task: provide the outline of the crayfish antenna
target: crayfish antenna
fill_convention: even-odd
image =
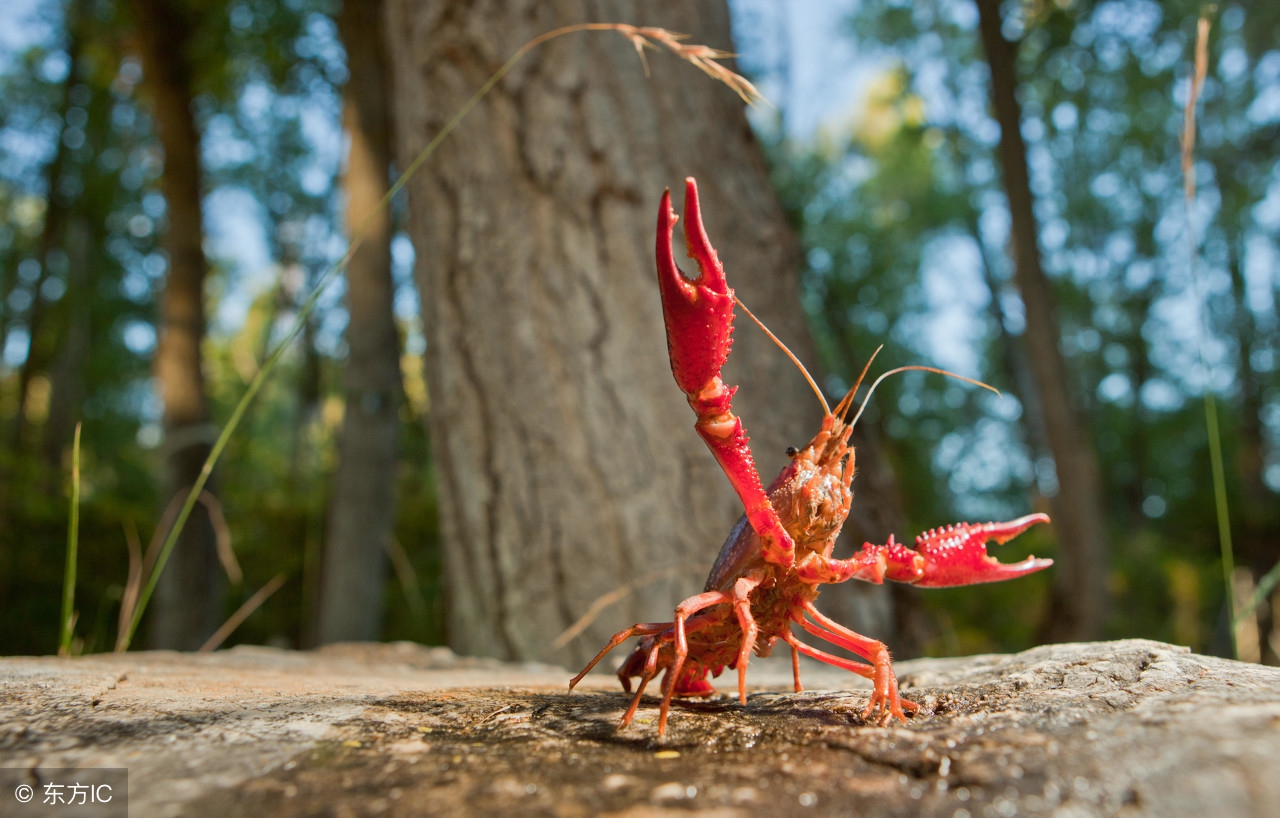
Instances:
[[[784,352],[800,371],[819,400],[824,411],[824,416],[830,416],[832,412],[824,396],[814,380],[803,365],[787,346],[770,331],[765,324],[752,313],[736,294],[733,297],[734,301],[753,322]]]
[[[883,348],[882,343],[872,354],[864,366],[856,381],[841,400],[835,409],[835,413],[839,415],[842,422],[845,420],[845,416],[855,394],[862,383],[872,363]]]
[[[963,376],[947,370],[921,365],[908,365],[889,370],[877,377],[871,386],[858,411],[849,425],[854,427],[869,402],[871,396],[879,384],[890,375],[908,371],[922,371],[940,374],[984,388],[998,395],[1002,394],[998,389],[981,381]]]

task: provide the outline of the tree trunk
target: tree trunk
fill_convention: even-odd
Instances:
[[[59,120],[62,124],[51,161],[45,170],[46,189],[45,214],[37,247],[36,258],[40,266],[38,276],[31,286],[31,301],[25,322],[29,341],[27,354],[18,371],[16,407],[10,438],[11,451],[18,455],[28,447],[32,419],[27,417],[26,406],[33,379],[46,370],[57,346],[60,326],[51,331],[46,329],[47,306],[43,292],[45,282],[49,279],[53,251],[61,248],[65,239],[65,225],[76,202],[59,192],[59,184],[68,160],[69,150],[62,137],[67,127],[67,115],[72,106],[69,90],[77,83],[85,45],[84,28],[88,14],[79,1],[67,4],[65,24],[68,38],[66,53],[69,68],[60,90]],[[0,334],[0,350],[6,336]],[[15,286],[21,285],[15,275]]]
[[[1107,549],[1097,456],[1067,383],[1067,368],[1060,349],[1053,292],[1041,265],[1025,144],[1021,132],[1021,110],[1016,95],[1016,46],[1003,37],[999,0],[977,0],[982,38],[990,68],[992,97],[1001,132],[999,150],[1010,214],[1016,279],[1026,312],[1025,335],[1037,394],[1057,472],[1058,492],[1050,500],[1058,546],[1050,609],[1039,637],[1047,641],[1096,639],[1101,635],[1106,611]]]
[[[540,47],[519,63],[441,147],[410,185],[411,221],[426,331],[431,430],[439,490],[451,645],[466,653],[578,663],[589,657],[614,631],[633,622],[669,619],[675,602],[697,589],[741,508],[716,463],[692,429],[694,419],[670,374],[653,258],[658,202],[664,186],[678,190],[685,175],[697,177],[709,234],[739,295],[804,361],[816,360],[796,294],[799,249],[773,193],[740,101],[731,91],[667,54],[650,54],[648,78],[630,43],[608,32],[571,34]],[[520,44],[561,25],[590,21],[618,21],[690,33],[692,42],[732,47],[725,3],[587,2],[439,2],[392,0],[388,13],[400,158],[406,164]],[[734,406],[746,423],[765,482],[785,464],[785,448],[809,440],[821,415],[800,374],[759,331],[741,317],[725,381],[742,385]],[[551,643],[605,594],[624,594],[560,651]]]
[[[399,341],[394,321],[390,246],[392,229],[390,209],[374,214],[374,209],[389,189],[390,143],[386,82],[388,75],[381,25],[383,6],[381,0],[343,4],[338,27],[347,54],[350,76],[345,93],[345,129],[351,145],[345,178],[348,233],[354,235],[372,218],[363,242],[347,268],[349,322],[347,332],[348,358],[344,373],[346,407],[325,542],[316,634],[318,643],[377,639],[381,631],[388,547],[395,518],[400,396]]]
[[[163,404],[167,489],[165,499],[189,490],[199,475],[216,433],[210,422],[202,365],[201,345],[205,331],[203,296],[207,264],[202,247],[200,139],[192,109],[192,70],[187,58],[194,28],[183,6],[171,0],[135,0],[133,10],[153,114],[164,153],[162,189],[166,202],[167,227],[162,244],[168,256],[168,271],[161,303],[161,326],[154,366]],[[157,588],[152,614],[151,645],[158,648],[195,649],[221,624],[223,587],[212,526],[204,505],[198,503],[182,533]]]
[[[93,298],[99,279],[93,249],[100,241],[86,215],[81,213],[74,213],[69,216],[65,231],[65,244],[68,261],[65,315],[61,323],[63,332],[57,346],[57,352],[48,373],[50,384],[49,410],[42,434],[41,450],[45,461],[49,495],[53,494],[60,482],[57,478],[63,473],[63,457],[74,436],[74,430],[84,398],[84,368],[93,346]]]

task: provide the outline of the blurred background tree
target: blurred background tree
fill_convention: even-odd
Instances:
[[[1198,190],[1187,224],[1178,143],[1199,3],[1123,0],[1038,3],[866,0],[847,4],[843,25],[809,48],[851,48],[862,88],[850,99],[819,100],[799,82],[805,20],[830,9],[744,0],[731,4],[740,60],[778,107],[752,114],[779,198],[804,250],[798,281],[789,283],[787,239],[773,227],[778,277],[756,302],[777,331],[804,338],[780,304],[798,289],[829,391],[839,392],[881,342],[880,366],[927,362],[1000,386],[1002,398],[914,373],[886,381],[863,421],[886,466],[859,470],[857,535],[906,535],[947,521],[1053,510],[1057,524],[1010,546],[1005,561],[1029,551],[1060,558],[1054,571],[1013,583],[937,592],[894,591],[900,637],[880,630],[873,605],[854,624],[909,654],[1014,649],[1044,638],[1149,636],[1223,654],[1231,651],[1201,397],[1210,389],[1221,407],[1239,600],[1246,601],[1280,561],[1280,393],[1277,385],[1280,77],[1280,11],[1267,4],[1220,3],[1215,13],[1196,155]],[[2,653],[47,653],[56,645],[70,436],[84,422],[79,650],[111,649],[122,604],[184,476],[164,477],[176,440],[207,445],[209,434],[177,435],[155,382],[163,300],[181,263],[174,246],[173,156],[152,84],[154,1],[34,0],[14,6],[0,56],[0,597]],[[458,607],[446,607],[423,359],[427,347],[409,270],[414,258],[401,201],[344,286],[328,291],[219,463],[216,498],[201,506],[207,538],[199,590],[158,598],[149,615],[176,623],[203,594],[213,611],[171,643],[196,647],[211,628],[277,573],[289,579],[229,640],[299,646],[346,638],[410,638],[434,644],[461,630]],[[352,89],[370,86],[348,10],[325,0],[165,1],[190,29],[186,63],[204,239],[185,245],[205,253],[203,365],[208,412],[192,428],[218,428],[323,271],[341,255],[364,195],[343,191],[361,173],[376,187],[391,177],[371,113],[367,165],[357,165]],[[603,54],[612,73],[587,72],[588,99],[646,107],[655,129],[677,116],[703,120],[702,157],[646,164],[620,205],[647,235],[660,188],[689,172],[733,190],[715,165],[716,129],[737,129],[724,88],[705,89],[724,111],[683,110],[652,87],[703,83],[660,55],[645,81],[624,41],[583,39],[550,47],[525,67],[543,103],[573,89],[573,55]],[[498,14],[476,19],[466,36],[421,43],[443,72],[418,90],[434,100],[397,139],[402,155],[414,150],[523,39],[585,14],[570,2],[515,25]],[[587,149],[572,148],[571,130],[604,125],[602,116],[580,123],[556,116],[523,124],[528,171],[551,199],[567,195],[553,179],[578,179],[621,138],[603,131]],[[711,502],[708,516],[683,523],[701,545],[661,542],[634,558],[655,570],[711,560],[734,509]],[[992,80],[1003,72],[1018,104],[1028,197],[1014,195]],[[707,210],[712,234],[731,266],[748,241],[731,232],[769,223],[732,193]],[[1274,588],[1236,630],[1241,657],[1280,662]],[[764,403],[808,404],[803,392],[781,382],[747,423],[769,457],[794,434]],[[603,616],[604,631],[698,582],[691,571],[655,582]],[[1019,223],[1031,215],[1049,320],[1026,297]],[[771,371],[770,352],[739,328],[744,380]],[[561,595],[545,635],[582,615],[592,601],[587,589]],[[646,23],[697,28],[699,39],[728,48],[727,31],[692,20],[664,21],[660,4]],[[1048,392],[1034,330],[1046,330],[1062,362]],[[642,535],[646,518],[685,513],[640,503],[615,518]],[[677,411],[668,456],[702,454]],[[522,468],[546,470],[573,440],[554,436]],[[462,180],[465,199],[418,216],[444,226],[477,201]],[[1067,409],[1077,425],[1074,442],[1055,443],[1055,414]],[[652,390],[682,408],[657,356]],[[493,651],[568,660],[533,641]],[[617,264],[649,277],[648,256],[620,249]],[[802,107],[826,109],[821,128],[796,126]],[[452,168],[498,129],[453,147]],[[444,527],[460,548],[474,547],[473,531]],[[999,39],[1010,62],[999,69],[991,58]],[[451,443],[438,416],[435,449]],[[639,23],[622,4],[607,16]],[[1199,243],[1193,277],[1188,230]]]
[[[82,650],[111,649],[131,572],[165,535],[163,510],[184,487],[160,482],[166,446],[162,405],[149,374],[157,348],[159,304],[171,267],[159,244],[173,216],[160,185],[168,166],[152,118],[151,98],[139,92],[147,70],[135,6],[80,0],[32,4],[19,19],[24,44],[5,67],[3,93],[4,158],[3,199],[18,218],[6,222],[0,275],[5,356],[0,381],[5,446],[0,455],[0,607],[28,627],[8,630],[0,652],[45,653],[62,560],[59,541],[65,534],[64,484],[73,422],[84,419],[86,488],[82,536],[95,545],[84,553],[77,599]],[[209,332],[201,344],[213,423],[220,424],[294,317],[313,280],[341,254],[339,95],[348,71],[329,3],[187,3],[176,0],[168,7],[194,31],[181,55],[189,64],[192,115],[200,137],[204,231],[195,244],[211,257],[209,277],[201,289]],[[198,574],[209,585],[232,583],[217,596],[214,620],[183,630],[181,645],[197,648],[240,602],[278,573],[291,579],[237,634],[236,639],[300,646],[318,638],[311,622],[318,605],[325,508],[344,405],[336,389],[347,353],[341,337],[347,318],[337,287],[325,299],[218,468],[217,534],[222,558]],[[390,586],[381,572],[388,616],[383,635],[437,643],[441,638],[434,512],[421,415],[425,405],[419,343],[407,360],[391,350],[393,368],[407,367],[409,400],[391,408],[408,459],[387,469],[396,493],[411,499],[396,521],[394,542],[414,545],[397,551]],[[77,273],[60,236],[76,218],[101,235],[79,243],[95,256]],[[183,593],[169,607],[161,590],[148,618],[172,622],[197,598]],[[397,333],[414,336],[412,309],[401,308]],[[77,391],[58,401],[59,376]],[[87,356],[75,379],[75,360],[59,347]],[[193,439],[207,448],[217,427]],[[85,272],[96,277],[87,288],[76,283]]]
[[[392,148],[389,59],[382,30],[384,11],[381,0],[343,4],[337,22],[346,53],[349,75],[344,96],[344,132],[350,147],[344,178],[347,199],[346,220],[349,236],[364,231],[363,243],[347,267],[347,363],[344,373],[345,402],[338,460],[321,563],[321,589],[317,596],[316,642],[376,640],[381,633],[389,553],[403,565],[402,548],[394,538],[401,402],[400,341],[395,323],[391,245],[393,228],[391,211],[377,208],[389,191]]]

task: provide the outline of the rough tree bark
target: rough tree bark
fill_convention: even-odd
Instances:
[[[192,109],[192,68],[188,61],[193,26],[184,5],[168,0],[134,0],[133,12],[151,105],[165,159],[162,180],[167,226],[162,243],[168,257],[168,271],[161,300],[161,324],[154,366],[164,408],[167,498],[188,491],[198,477],[216,431],[210,424],[200,347],[205,334],[204,287],[207,265],[202,246],[200,138]],[[213,528],[203,504],[197,504],[178,541],[155,593],[150,639],[153,648],[196,649],[220,625],[223,587]],[[205,490],[213,491],[212,480]]]
[[[381,28],[382,0],[344,4],[338,20],[340,35],[347,53],[350,77],[344,94],[344,126],[351,145],[345,177],[348,231],[353,235],[372,217],[363,243],[347,267],[348,357],[344,373],[346,408],[326,534],[316,633],[318,643],[377,639],[381,629],[387,565],[386,549],[394,522],[400,398],[399,341],[394,321],[390,245],[392,233],[391,214],[386,208],[375,216],[373,210],[388,190],[391,152],[386,84],[387,66]]]
[[[769,185],[762,159],[735,94],[667,54],[650,54],[648,78],[630,43],[613,33],[582,33],[560,38],[528,54],[448,139],[410,186],[411,222],[426,329],[431,431],[438,475],[451,644],[464,653],[580,663],[623,625],[669,618],[674,602],[697,589],[741,506],[692,428],[693,418],[669,372],[653,258],[657,205],[664,186],[678,190],[685,175],[698,178],[707,229],[741,298],[806,362],[815,360],[796,292],[799,249]],[[723,49],[731,46],[727,5],[575,0],[466,3],[392,0],[388,12],[399,157],[407,163],[521,43],[559,26],[592,20],[667,27]],[[734,406],[745,422],[766,482],[783,466],[785,446],[805,442],[814,432],[821,413],[799,374],[757,329],[740,317],[725,382],[742,385]],[[552,641],[610,591],[629,592],[561,650]]]
[[[1003,37],[999,0],[977,0],[981,35],[990,68],[992,97],[1001,133],[999,151],[1010,214],[1016,282],[1026,310],[1025,341],[1028,347],[1035,386],[1057,472],[1058,492],[1050,501],[1058,543],[1050,608],[1039,637],[1045,641],[1097,639],[1105,622],[1107,549],[1098,458],[1067,382],[1067,368],[1060,349],[1054,297],[1040,261],[1038,233],[1028,175],[1026,148],[1021,132],[1021,110],[1016,95],[1016,45]]]

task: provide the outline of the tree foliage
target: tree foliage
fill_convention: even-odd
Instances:
[[[1112,635],[1146,635],[1226,652],[1226,630],[1201,394],[1211,388],[1229,409],[1225,427],[1234,531],[1254,580],[1280,560],[1280,466],[1276,368],[1275,196],[1278,182],[1274,138],[1280,113],[1272,100],[1279,61],[1274,11],[1223,3],[1215,19],[1195,167],[1199,184],[1188,225],[1179,148],[1198,4],[1119,1],[1006,5],[1005,36],[1020,41],[1019,88],[1044,265],[1051,278],[1072,391],[1087,417],[1106,483],[1107,525],[1116,544],[1108,582],[1114,605],[1107,629]],[[953,367],[1007,390],[1003,399],[909,378],[885,384],[875,399],[913,515],[926,509],[930,520],[1004,513],[1059,491],[1016,347],[1025,323],[1006,251],[1010,233],[993,150],[999,133],[990,110],[972,2],[866,2],[850,20],[850,36],[886,65],[850,128],[824,133],[815,145],[779,141],[774,170],[810,249],[806,296],[833,368],[847,378],[879,342],[892,364],[910,358]],[[1262,655],[1275,662],[1271,618],[1265,604],[1260,613]],[[965,648],[990,646],[987,634],[1004,632],[1004,645],[1027,630],[1019,623],[982,633]],[[952,613],[983,595],[969,589],[940,601]],[[1025,590],[994,588],[989,593],[1023,601],[1023,614],[1037,613]],[[1200,339],[1199,310],[1208,316],[1208,335]]]
[[[156,300],[167,266],[156,240],[165,227],[166,204],[157,187],[163,161],[148,114],[137,98],[142,73],[129,20],[119,4],[89,0],[41,3],[23,25],[31,44],[0,72],[0,138],[8,147],[0,161],[0,204],[9,216],[0,229],[0,431],[6,436],[0,448],[0,604],[7,620],[29,624],[0,635],[2,653],[43,653],[57,645],[56,589],[62,578],[70,429],[84,421],[84,481],[77,636],[80,650],[109,650],[115,641],[119,608],[130,573],[130,542],[144,553],[162,519],[157,477],[164,443],[149,372],[156,339]],[[334,129],[345,64],[328,3],[253,1],[191,5],[199,32],[194,59],[197,121],[205,137],[205,209],[214,215],[206,244],[214,265],[206,300],[211,329],[205,352],[215,423],[225,418],[318,275],[343,249],[335,184],[341,147]],[[279,572],[290,580],[232,639],[300,645],[312,599],[340,404],[335,404],[345,318],[333,292],[253,412],[220,468],[222,516],[244,578],[226,596],[227,613]],[[403,411],[406,454],[398,484],[406,499],[397,526],[397,573],[388,585],[388,636],[438,642],[441,638],[432,492],[421,465],[426,457],[421,379]],[[30,372],[27,398],[17,405],[23,369]],[[248,255],[228,241],[263,248]],[[257,255],[260,269],[243,264]]]

